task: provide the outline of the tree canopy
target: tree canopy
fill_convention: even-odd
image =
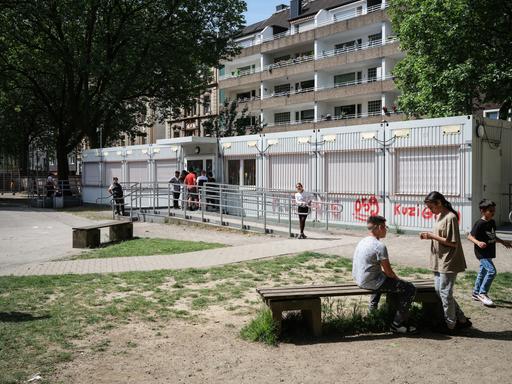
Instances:
[[[257,134],[261,132],[266,125],[261,121],[259,117],[255,117],[248,114],[248,110],[247,106],[239,110],[239,105],[236,100],[230,101],[226,99],[220,108],[219,115],[212,119],[206,120],[203,124],[206,135],[210,135],[217,138],[243,135],[248,134]]]
[[[133,133],[138,121],[142,121],[148,105],[159,110],[164,118],[203,90],[209,82],[210,68],[218,65],[219,60],[228,58],[238,52],[233,38],[243,25],[245,4],[242,0],[82,0],[35,0],[31,1],[2,1],[0,7],[0,119],[3,123],[1,130],[19,131],[20,125],[29,130],[50,129],[57,153],[59,176],[65,178],[68,172],[67,155],[86,137],[94,147],[100,146],[98,131],[102,130],[103,145],[125,134]],[[26,117],[37,111],[37,121]],[[21,117],[13,121],[12,114]]]
[[[484,103],[496,103],[502,106],[500,115],[503,119],[511,106],[512,98],[512,2],[499,0],[391,0],[389,10],[394,31],[398,35],[401,47],[407,55],[394,68],[395,81],[402,94],[399,99],[399,106],[404,112],[419,116],[425,115],[434,117],[459,114],[470,114],[481,108]]]

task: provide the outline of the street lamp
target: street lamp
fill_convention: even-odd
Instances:
[[[263,179],[264,175],[264,171],[263,173],[264,165],[264,158],[265,154],[272,146],[277,145],[278,145],[279,141],[275,139],[271,139],[267,140],[267,145],[264,149],[262,144],[260,148],[258,145],[258,141],[251,141],[247,142],[247,146],[256,149],[261,159],[261,185],[263,189],[264,187]],[[262,143],[265,135],[263,134],[264,135],[260,135],[260,142]]]

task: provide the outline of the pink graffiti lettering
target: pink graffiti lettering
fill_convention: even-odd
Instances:
[[[354,204],[354,218],[359,221],[366,221],[369,216],[374,216],[378,215],[380,211],[380,207],[378,199],[374,195],[369,197],[362,197],[357,199]]]

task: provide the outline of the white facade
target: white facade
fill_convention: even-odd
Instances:
[[[477,120],[471,116],[395,122],[315,130],[287,132],[226,138],[217,141],[211,138],[188,138],[164,140],[153,146],[136,146],[123,149],[115,148],[105,149],[102,159],[93,149],[84,157],[83,190],[84,201],[94,204],[114,175],[118,175],[121,181],[130,183],[147,182],[165,182],[172,177],[174,170],[180,170],[194,161],[202,161],[203,168],[210,164],[218,180],[227,183],[235,179],[240,185],[292,191],[296,182],[301,181],[307,190],[329,199],[333,206],[343,206],[342,210],[329,219],[329,223],[347,225],[363,225],[368,215],[380,214],[387,217],[389,225],[412,230],[419,230],[432,227],[433,217],[423,205],[423,198],[434,189],[442,192],[461,214],[461,229],[469,231],[474,220],[479,217],[478,202],[484,197],[494,200],[498,205],[496,219],[498,223],[506,221],[512,196],[505,195],[512,187],[512,123],[487,119]],[[100,174],[104,175],[103,188],[99,188]]]

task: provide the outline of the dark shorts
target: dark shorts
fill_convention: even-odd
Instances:
[[[305,206],[300,206],[299,205],[298,210],[299,215],[302,215],[307,216],[309,213],[309,207]]]

